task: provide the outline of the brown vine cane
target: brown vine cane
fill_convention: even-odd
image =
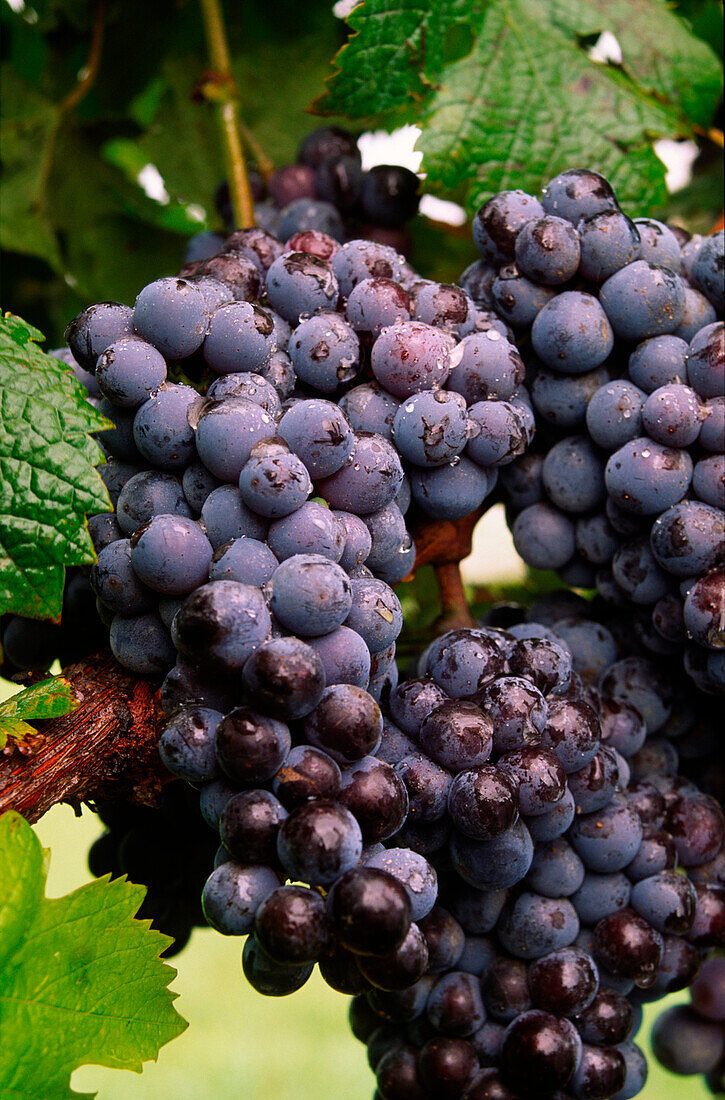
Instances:
[[[79,703],[75,711],[63,717],[38,722],[30,753],[21,753],[10,742],[0,757],[0,813],[12,808],[33,823],[58,802],[69,802],[77,808],[85,801],[116,799],[152,805],[156,802],[163,784],[173,779],[159,759],[157,744],[163,717],[156,685],[121,668],[107,651],[64,669]]]

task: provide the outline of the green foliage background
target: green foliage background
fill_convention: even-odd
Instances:
[[[315,124],[306,109],[313,100],[327,114],[351,116],[358,127],[420,122],[428,189],[475,204],[500,186],[538,186],[546,175],[577,162],[608,170],[638,213],[663,208],[665,171],[650,147],[655,136],[692,136],[693,127],[716,123],[721,76],[714,52],[722,49],[722,4],[717,0],[446,0],[368,0],[350,15],[353,34],[332,71],[330,60],[345,42],[350,29],[332,16],[330,0],[234,0],[225,5],[234,70],[240,88],[242,115],[277,164],[291,160],[300,137]],[[5,175],[0,221],[4,305],[46,332],[51,347],[61,342],[66,321],[91,300],[116,299],[131,303],[143,283],[179,267],[186,236],[217,223],[212,194],[224,171],[212,107],[194,100],[194,88],[208,66],[197,0],[29,0],[19,13],[0,0],[2,43],[2,147]],[[704,138],[693,184],[669,206],[693,229],[709,229],[718,211],[722,181],[719,156]],[[414,229],[418,263],[428,277],[452,278],[474,254],[469,242],[418,219]],[[75,107],[66,103],[87,61],[92,27],[103,13],[104,39],[100,66],[91,89]],[[593,65],[585,50],[607,27],[621,36],[628,65]],[[137,176],[147,164],[158,168],[169,198],[162,204],[146,196]]]

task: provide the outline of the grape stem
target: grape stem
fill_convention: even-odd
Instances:
[[[457,562],[446,562],[435,566],[435,570],[440,592],[442,610],[442,615],[436,624],[436,628],[439,633],[449,630],[472,627],[476,625],[468,606],[459,566]]]
[[[215,103],[219,119],[221,136],[225,155],[231,202],[237,228],[246,228],[255,225],[254,205],[243,150],[240,126],[238,90],[233,75],[225,25],[220,0],[200,0],[203,21],[209,55],[215,78],[214,84],[210,82],[205,85],[205,96]]]

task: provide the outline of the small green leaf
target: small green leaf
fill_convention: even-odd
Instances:
[[[166,988],[176,972],[158,958],[169,939],[150,929],[148,922],[133,919],[145,892],[123,879],[99,879],[58,900],[44,897],[46,873],[41,845],[29,825],[17,813],[9,812],[0,817],[0,957],[5,958],[0,973],[0,1027],[3,1039],[0,1061],[0,1096],[38,1100],[69,1100],[79,1095],[70,1089],[70,1073],[88,1063],[140,1071],[144,1061],[157,1058],[159,1048],[182,1032],[187,1025],[173,1006],[175,995]]]
[[[87,401],[84,389],[64,363],[42,352],[35,342],[40,335],[18,317],[0,317],[0,512],[3,532],[0,541],[0,609],[38,618],[58,618],[61,609],[64,566],[91,563],[95,557],[84,514],[108,510],[111,502],[95,467],[103,453],[89,434],[109,424]]]
[[[0,704],[0,747],[4,746],[7,736],[20,739],[36,731],[27,722],[59,717],[70,713],[80,705],[73,692],[71,683],[62,676],[56,676],[30,686],[12,696]]]

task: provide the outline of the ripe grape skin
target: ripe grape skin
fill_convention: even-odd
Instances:
[[[225,716],[216,731],[216,749],[217,759],[224,773],[233,781],[241,785],[256,784],[271,779],[286,758],[291,746],[290,731],[284,723],[266,716],[257,714],[247,707],[237,707]]]
[[[523,225],[516,237],[515,246],[515,257],[517,265],[522,274],[540,284],[555,285],[565,283],[576,274],[580,259],[580,244],[578,231],[565,219],[549,214],[537,219],[531,219]]]
[[[511,507],[520,510],[543,502],[544,498],[542,476],[544,456],[531,451],[529,451],[501,470],[501,483]]]
[[[373,381],[356,386],[346,392],[339,400],[339,406],[346,415],[354,430],[372,432],[391,441],[393,424],[400,401],[377,382]]]
[[[297,965],[313,963],[322,953],[328,943],[329,931],[324,900],[317,893],[302,886],[293,885],[281,887],[273,892],[263,901],[256,914],[254,931],[257,942],[271,959],[284,965]]]
[[[687,370],[690,384],[700,397],[707,398],[721,396],[725,389],[725,325],[721,320],[702,329],[691,340],[687,353]]]
[[[500,316],[510,323],[516,329],[526,329],[530,327],[541,310],[554,296],[553,288],[538,285],[523,275],[515,264],[510,263],[498,270],[492,283],[490,293],[492,305]]]
[[[579,271],[584,278],[600,283],[605,281],[618,270],[635,260],[638,256],[640,237],[636,224],[618,209],[608,209],[587,217],[578,222],[581,256]]]
[[[189,356],[201,346],[207,331],[209,316],[203,296],[197,288],[184,279],[170,277],[157,280],[144,287],[137,297],[133,313],[133,322],[135,331],[160,351],[166,358],[177,359]]]
[[[343,773],[339,800],[354,816],[361,828],[364,842],[369,845],[386,840],[397,834],[406,821],[408,809],[408,795],[403,781],[391,765],[379,760],[374,756],[366,756],[346,767]]]
[[[253,651],[268,637],[271,626],[269,612],[259,589],[230,580],[221,580],[204,585],[191,594],[175,617],[173,629],[175,644],[183,655],[217,672],[224,673],[240,670]]]
[[[115,405],[132,408],[142,404],[166,379],[166,363],[162,355],[150,344],[135,336],[127,336],[113,342],[99,356],[96,366],[96,378],[99,391]]]
[[[462,452],[467,442],[468,417],[465,402],[460,395],[443,390],[420,392],[403,401],[397,411],[394,420],[392,437],[398,450],[408,461],[420,466],[438,466],[449,462]]]
[[[409,295],[400,284],[391,279],[379,278],[369,278],[358,282],[351,291],[348,297],[345,309],[345,316],[358,335],[367,343],[377,339],[386,327],[395,326],[398,322],[411,320],[412,305]]]
[[[628,371],[631,382],[646,394],[650,394],[662,386],[670,384],[689,384],[687,363],[688,343],[676,335],[665,335],[648,338],[638,344],[629,357]]]
[[[270,315],[256,305],[246,301],[234,301],[219,308],[212,314],[203,348],[204,358],[211,368],[220,375],[239,372],[259,371],[268,363],[275,346],[272,339],[273,323]]]
[[[345,415],[334,403],[321,399],[313,399],[293,405],[284,414],[277,427],[277,433],[286,440],[292,451],[300,457],[305,464],[314,481],[331,476],[343,467],[355,447],[355,438]]]
[[[312,745],[323,750],[341,765],[348,765],[376,751],[382,733],[383,721],[379,707],[364,689],[351,685],[341,684],[326,689],[316,707],[308,716],[305,723],[305,736]]]
[[[706,399],[703,406],[704,416],[699,435],[699,444],[707,450],[717,453],[722,451],[725,434],[725,395]]]
[[[237,581],[260,588],[269,581],[279,562],[266,543],[254,538],[243,536],[220,546],[213,554],[209,571],[209,580],[214,581],[223,579]]]
[[[159,616],[152,612],[130,617],[126,615],[116,615],[111,622],[109,639],[112,652],[117,661],[126,668],[140,675],[160,676],[166,674],[174,663],[174,647],[170,637]]]
[[[474,243],[485,260],[504,262],[513,258],[516,236],[525,223],[531,219],[543,216],[545,210],[536,198],[520,190],[501,191],[479,208],[473,219],[472,231]]]
[[[570,897],[582,925],[594,926],[603,918],[630,905],[631,885],[626,875],[620,871],[607,874],[597,874],[588,870],[585,875],[582,883],[578,890]]]
[[[204,408],[199,418],[196,433],[196,449],[204,465],[216,476],[225,482],[238,483],[241,471],[249,459],[254,445],[274,435],[274,421],[259,405],[245,397],[228,397],[219,402]]]
[[[645,432],[657,442],[675,447],[686,447],[693,443],[699,435],[702,417],[698,396],[692,388],[679,384],[669,384],[655,390],[647,399],[642,409],[642,423]]]
[[[495,486],[497,473],[495,469],[483,470],[464,456],[459,456],[447,465],[425,468],[416,468],[411,471],[411,488],[414,501],[426,514],[436,519],[459,519],[476,511]]]
[[[642,840],[643,832],[639,816],[629,806],[612,803],[596,813],[577,817],[570,831],[569,838],[574,848],[590,870],[600,873],[613,872],[624,869],[636,855]]]
[[[215,741],[216,729],[223,716],[219,711],[204,707],[184,707],[178,711],[164,727],[159,743],[159,751],[164,764],[175,775],[192,783],[203,783],[214,779],[218,773],[215,751]]]
[[[319,801],[299,807],[283,822],[278,837],[278,855],[285,869],[294,880],[307,882],[311,885],[329,886],[340,876],[357,864],[362,851],[362,837],[359,826],[351,813],[338,803]]]
[[[583,218],[590,217],[603,212],[618,209],[615,194],[609,182],[601,175],[593,171],[585,169],[569,169],[559,174],[547,183],[542,192],[542,204],[547,213],[555,214],[570,221],[575,225]]]
[[[530,1082],[536,1079],[538,1087],[547,1092],[566,1085],[573,1076],[581,1054],[581,1042],[575,1029],[569,1021],[538,1010],[531,1010],[510,1024],[505,1034],[502,1049],[502,1063],[506,1077],[516,1088],[523,1089],[530,1087]]]
[[[258,298],[262,280],[257,256],[253,259],[235,249],[225,250],[203,262],[196,268],[195,275],[214,277],[230,289],[234,299],[252,301]]]
[[[200,515],[205,502],[212,491],[220,486],[220,481],[209,472],[200,460],[193,460],[184,471],[181,482],[185,498],[194,514]]]
[[[693,464],[688,452],[663,446],[645,437],[639,437],[624,445],[610,457],[605,470],[605,483],[609,495],[620,508],[633,513],[646,516],[659,514],[680,501],[688,490],[692,478]]]
[[[330,236],[339,241],[344,240],[344,229],[342,219],[336,207],[330,202],[303,196],[295,199],[283,206],[280,212],[280,220],[277,233],[280,239],[286,241],[297,234],[312,230],[316,230]]]
[[[461,971],[452,970],[437,980],[430,993],[426,1007],[426,1014],[437,1033],[455,1037],[466,1037],[478,1030],[485,1020],[485,1013],[478,980],[474,976]]]
[[[601,387],[590,399],[586,412],[586,425],[593,442],[607,450],[612,451],[616,450],[628,442],[642,435],[642,412],[646,399],[645,393],[632,383],[625,380],[614,380]]]
[[[467,454],[474,462],[483,467],[507,465],[524,452],[531,440],[519,410],[509,402],[501,401],[485,401],[474,404],[468,411],[469,426],[474,425],[478,433],[470,437],[467,443]]]
[[[65,331],[65,337],[73,357],[80,367],[93,376],[98,358],[106,348],[114,342],[134,335],[133,312],[130,307],[114,302],[100,302],[87,307],[70,322]]]
[[[402,483],[403,470],[397,453],[388,441],[379,436],[364,432],[356,432],[353,445],[343,466],[330,476],[322,479],[317,487],[332,508],[349,511],[359,516],[378,511],[393,501]]]
[[[563,513],[548,503],[535,503],[523,509],[516,518],[512,527],[513,540],[517,551],[530,566],[540,569],[557,569],[565,565],[573,556],[575,549],[574,525]]]
[[[372,548],[372,540],[370,532],[363,519],[348,512],[342,511],[335,511],[334,515],[344,526],[346,534],[344,549],[339,562],[342,568],[348,571],[356,565],[363,564],[367,559]]]
[[[663,268],[644,260],[637,260],[618,271],[603,284],[600,290],[600,300],[615,334],[622,339],[637,341],[660,335],[674,332],[682,321],[685,308],[684,286],[679,276],[667,268]]]
[[[244,502],[257,513],[269,519],[278,519],[296,512],[303,504],[312,491],[312,483],[306,468],[300,459],[294,454],[288,453],[253,454],[240,472],[239,487]]]
[[[309,644],[317,653],[322,661],[328,686],[341,683],[367,688],[369,682],[371,666],[371,655],[364,641],[357,632],[343,625],[325,635],[308,638]]]
[[[528,967],[520,960],[505,956],[498,956],[482,977],[482,989],[486,1010],[496,1019],[507,1024],[532,1007],[528,982]]]
[[[285,253],[273,262],[266,275],[266,291],[271,306],[287,321],[296,325],[302,313],[312,313],[319,309],[334,307],[339,291],[337,281],[331,269],[316,257],[304,252]]]
[[[456,832],[452,834],[450,851],[452,864],[465,883],[480,890],[486,890],[511,886],[523,879],[528,871],[533,858],[534,845],[526,825],[520,819],[502,833],[490,840],[474,840]]]
[[[497,267],[490,264],[484,260],[479,259],[470,264],[462,273],[459,279],[459,284],[470,296],[478,308],[485,309],[491,309],[493,304],[491,296],[491,286],[497,274]]]
[[[458,921],[446,910],[436,904],[429,914],[418,923],[428,950],[428,974],[443,973],[454,968],[472,974],[474,970],[469,970],[463,965],[462,958],[466,937],[464,930]],[[488,941],[483,941],[480,952],[476,953],[479,962],[485,955],[491,962],[496,955]],[[476,954],[475,945],[472,944],[474,954]]]
[[[264,643],[252,654],[244,665],[243,678],[245,688],[249,693],[253,705],[287,721],[304,717],[319,703],[325,688],[324,668],[317,654],[303,641],[294,637],[272,639]]]
[[[683,617],[687,635],[701,646],[718,651],[725,645],[725,571],[717,570],[708,573],[697,580],[690,589],[684,602]]]
[[[520,749],[508,751],[498,759],[498,767],[511,776],[517,786],[518,802],[521,813],[528,817],[544,813],[564,796],[566,785],[566,774],[555,754],[548,749],[537,745],[529,745]]]
[[[485,840],[494,838],[512,827],[518,819],[518,792],[516,783],[506,772],[491,765],[480,765],[476,768],[459,771],[448,788],[448,812],[454,826],[469,838]]]
[[[631,905],[644,919],[661,932],[682,935],[689,931],[694,920],[696,905],[696,896],[694,888],[686,877],[672,870],[665,870],[636,882],[632,889]]]
[[[474,329],[476,316],[476,306],[468,294],[459,286],[425,280],[415,286],[413,297],[415,319],[442,329],[460,338]]]
[[[697,288],[705,294],[719,312],[725,310],[725,293],[722,286],[723,276],[723,229],[718,232],[706,237],[695,257],[692,267],[692,280]]]
[[[492,329],[485,332],[473,333],[462,340],[455,349],[454,362],[447,385],[449,390],[460,393],[469,405],[486,400],[509,400],[515,396],[525,377],[525,367],[517,348],[497,331]]]
[[[267,522],[246,506],[237,487],[230,485],[221,485],[210,493],[202,506],[201,519],[212,547],[216,550],[230,542],[245,536],[264,541],[267,533]]]
[[[366,862],[366,867],[374,868],[385,871],[399,881],[406,889],[411,905],[411,919],[417,922],[429,913],[435,903],[437,892],[437,875],[432,865],[422,856],[408,849],[402,848],[389,848],[385,851],[374,856]]]
[[[682,320],[674,334],[689,342],[692,340],[701,329],[715,322],[717,318],[717,314],[713,306],[704,294],[685,283],[685,308]]]
[[[432,710],[448,700],[447,693],[428,677],[423,677],[406,681],[398,686],[391,694],[389,704],[391,714],[403,732],[417,739],[422,722]],[[387,723],[393,728],[391,723]]]
[[[364,279],[374,277],[390,279],[398,281],[403,274],[403,260],[394,249],[382,244],[365,240],[353,240],[342,245],[332,258],[332,269],[338,281],[340,293],[343,298],[348,298],[354,286]]]
[[[398,636],[402,628],[403,617],[399,600],[391,588],[382,581],[373,579],[351,580],[352,602],[350,611],[345,621],[346,625],[355,630],[361,635],[372,653],[376,653],[388,647]]]
[[[291,630],[304,635],[325,635],[342,624],[350,610],[352,601],[350,583],[344,571],[333,562],[318,554],[297,554],[283,561],[273,574],[270,584],[270,607],[278,619]]]
[[[580,858],[566,841],[560,837],[547,844],[538,846],[526,879],[526,884],[532,891],[547,897],[570,897],[578,891],[585,879],[585,868]]]
[[[177,515],[160,515],[154,517],[135,531],[131,539],[131,563],[138,577],[151,588],[165,595],[179,596],[188,594],[208,580],[213,549],[202,528],[196,521]]]
[[[725,537],[725,522],[721,511],[706,504],[693,501],[683,501],[674,505],[657,517],[653,526],[650,539],[653,554],[658,562],[671,574],[677,577],[691,577],[717,566],[722,560],[722,542]]]
[[[538,314],[533,323],[531,334],[533,348],[542,361],[551,368],[565,373],[578,374],[587,372],[601,365],[612,351],[614,339],[611,325],[598,300],[592,296],[578,291],[564,291],[549,302]]]
[[[131,477],[123,485],[117,501],[115,511],[119,527],[124,535],[129,536],[139,527],[157,515],[170,514],[191,518],[191,511],[187,504],[178,478],[172,475],[155,471],[144,471]]]
[[[256,911],[268,895],[280,886],[279,876],[271,868],[262,866],[245,866],[230,860],[216,868],[209,877],[204,887],[202,902],[206,919],[222,935],[244,935],[252,931]]]
[[[553,504],[568,513],[581,513],[593,511],[605,501],[604,465],[599,455],[588,439],[583,436],[571,436],[556,443],[549,451],[544,461],[542,474],[544,487]]]
[[[676,236],[668,226],[656,219],[644,218],[635,218],[634,222],[640,237],[640,244],[638,258],[679,272],[681,264],[681,248]]]
[[[270,865],[276,863],[276,838],[281,823],[287,816],[286,810],[273,794],[264,789],[241,791],[230,798],[222,811],[219,823],[219,831],[222,844],[231,857],[243,864]]]
[[[401,319],[383,328],[374,343],[371,352],[371,366],[377,380],[393,396],[402,399],[410,397],[414,394],[436,389],[445,383],[450,371],[450,342],[442,331],[421,321]]]
[[[371,571],[375,572],[380,564],[387,562],[394,554],[402,549],[409,540],[404,518],[397,504],[393,501],[382,509],[364,516],[363,521],[371,537],[371,548],[366,559],[366,565]]]
[[[335,312],[320,312],[302,321],[294,332],[289,344],[289,354],[297,376],[316,390],[325,393],[334,393],[340,385],[351,381],[360,370],[360,351],[358,338],[350,325]]]
[[[295,966],[281,965],[272,961],[258,945],[253,937],[249,936],[245,942],[242,952],[242,967],[244,975],[252,988],[257,992],[265,996],[286,996],[295,992],[303,986],[312,974],[313,964],[306,964]]]
[[[589,403],[597,392],[607,385],[610,376],[608,370],[603,366],[579,375],[564,374],[544,367],[537,371],[531,386],[531,398],[534,409],[542,420],[561,430],[584,428]]]
[[[118,538],[99,552],[97,563],[91,567],[90,576],[91,585],[96,595],[109,610],[117,614],[136,615],[152,610],[154,603],[152,594],[132,568],[131,544],[128,539]]]
[[[704,503],[716,508],[721,511],[725,510],[725,457],[721,454],[716,454],[703,459],[696,463],[693,471],[692,488],[698,498]]]
[[[185,468],[194,455],[194,432],[189,422],[189,415],[200,399],[195,389],[190,386],[167,382],[139,407],[133,420],[133,435],[136,447],[147,460],[155,466],[165,470],[175,471]]]
[[[653,554],[648,539],[635,539],[624,542],[615,553],[612,560],[612,571],[615,579],[627,596],[636,604],[651,605],[666,595],[670,587],[668,575],[660,568]]]

